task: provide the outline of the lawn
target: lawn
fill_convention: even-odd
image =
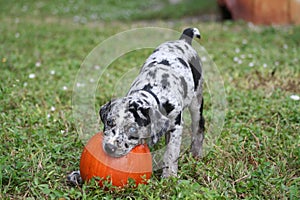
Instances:
[[[202,3],[196,4],[191,0],[186,4],[167,5],[166,1],[150,0],[147,4],[131,1],[126,5],[116,0],[102,2],[92,1],[88,4],[84,1],[0,1],[0,78],[0,143],[0,199],[96,199],[182,199],[300,199],[300,101],[293,99],[293,95],[300,95],[300,26],[268,27],[255,26],[242,22],[201,22],[196,16],[202,8],[210,13],[216,9],[212,6]],[[219,136],[210,150],[201,160],[195,160],[187,154],[182,154],[179,160],[179,173],[177,178],[161,179],[156,171],[147,185],[140,185],[136,188],[111,189],[107,190],[96,186],[94,182],[80,186],[67,185],[66,178],[67,174],[79,168],[79,160],[85,142],[81,137],[74,112],[74,92],[77,86],[77,74],[86,57],[99,44],[109,37],[124,31],[144,27],[162,27],[180,32],[186,27],[198,27],[203,37],[199,43],[204,47],[216,65],[223,81],[226,94],[226,110],[225,123]],[[89,80],[97,84],[95,110],[97,113],[100,106],[115,96],[114,91],[115,84],[128,70],[141,65],[153,49],[144,49],[128,53],[118,58],[109,67],[109,71],[98,80]],[[204,85],[206,102],[204,114],[207,119],[207,126],[211,125],[214,114],[212,110],[213,101],[208,85]]]

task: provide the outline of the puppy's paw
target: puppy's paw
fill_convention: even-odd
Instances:
[[[165,169],[164,167],[161,177],[164,178],[173,177],[177,177],[177,169],[166,167]]]
[[[81,185],[82,183],[82,179],[80,175],[80,171],[78,170],[76,171],[74,171],[70,173],[67,177],[67,182],[71,185]]]

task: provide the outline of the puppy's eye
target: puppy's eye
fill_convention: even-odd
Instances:
[[[138,134],[138,131],[136,127],[132,126],[133,127],[129,127],[128,132],[128,136],[129,134],[128,139],[131,140],[138,140],[139,138],[137,132]]]
[[[130,127],[128,131],[130,135],[131,134],[136,134],[137,130],[137,128],[135,127]]]

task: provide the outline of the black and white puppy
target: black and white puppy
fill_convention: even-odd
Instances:
[[[131,86],[129,91],[125,97],[113,100],[104,105],[100,110],[100,115],[101,119],[104,124],[104,136],[103,147],[106,153],[113,157],[118,157],[123,156],[130,152],[135,146],[147,140],[152,144],[156,144],[161,136],[165,135],[167,140],[167,149],[164,156],[164,162],[163,177],[166,177],[177,174],[177,160],[179,156],[183,124],[182,119],[183,110],[187,107],[190,109],[192,121],[192,130],[193,134],[191,151],[194,156],[201,156],[204,126],[204,119],[202,113],[203,106],[202,85],[203,80],[200,60],[196,52],[191,45],[192,39],[196,37],[200,38],[200,32],[195,28],[189,28],[184,30],[179,40],[166,42],[160,45],[149,57],[144,64],[139,74]]]
[[[104,126],[103,134],[104,132],[103,148],[107,154],[113,157],[120,157],[125,155],[131,151],[135,146],[146,141],[151,144],[156,144],[163,135],[165,135],[167,146],[164,156],[164,160],[163,177],[176,176],[178,168],[177,162],[180,152],[181,139],[183,126],[183,112],[185,108],[189,108],[191,114],[192,124],[192,133],[191,152],[196,158],[202,155],[202,145],[204,137],[204,119],[202,114],[203,106],[202,84],[203,80],[201,62],[197,52],[192,48],[191,44],[194,37],[200,38],[200,31],[196,28],[186,28],[178,40],[166,42],[157,47],[144,64],[139,74],[132,84],[126,96],[118,99],[111,100],[101,108],[99,113]]]

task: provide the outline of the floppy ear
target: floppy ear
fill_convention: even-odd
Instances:
[[[151,134],[151,138],[150,145],[154,145],[155,144],[159,141],[160,137],[167,132],[170,126],[170,123],[168,118],[161,114],[161,112],[156,109],[150,108],[149,113],[149,114],[151,121],[151,131],[150,129]]]
[[[100,109],[99,114],[102,122],[105,122],[107,119],[107,115],[111,108],[111,102],[113,101],[109,101],[109,102],[103,105]]]

